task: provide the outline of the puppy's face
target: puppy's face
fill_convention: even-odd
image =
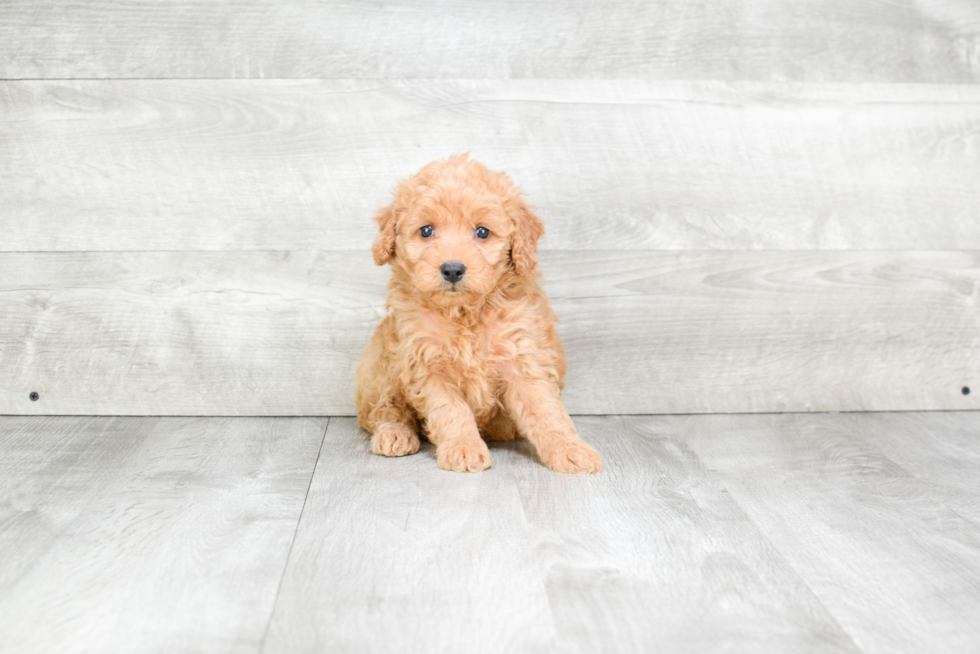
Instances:
[[[485,192],[470,187],[442,184],[425,190],[418,196],[396,229],[395,257],[409,274],[417,290],[436,304],[445,305],[470,304],[491,291],[508,267],[513,228],[501,204]]]
[[[520,195],[506,176],[489,171],[479,163],[466,161],[465,156],[432,163],[398,187],[395,203],[379,212],[378,220],[381,231],[373,249],[376,262],[382,264],[390,259],[419,294],[435,305],[447,307],[473,304],[495,288],[502,276],[512,271],[522,274],[533,274],[536,241],[543,231],[540,221],[520,199]]]

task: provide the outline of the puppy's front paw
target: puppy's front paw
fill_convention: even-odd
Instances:
[[[378,427],[377,431],[373,434],[371,444],[373,453],[385,456],[393,457],[414,454],[419,451],[420,443],[418,435],[405,425],[397,424],[383,424]]]
[[[580,474],[585,473],[597,473],[603,470],[604,462],[603,457],[593,448],[582,440],[570,438],[557,443],[543,451],[539,451],[539,455],[546,466],[555,472]]]
[[[491,458],[489,450],[482,439],[467,438],[469,439],[457,439],[441,442],[437,448],[437,464],[442,469],[459,472],[478,472],[491,467]]]

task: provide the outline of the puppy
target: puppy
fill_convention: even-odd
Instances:
[[[380,232],[371,250],[377,265],[391,264],[387,314],[370,340],[356,373],[356,402],[359,424],[372,434],[372,452],[390,457],[417,453],[420,429],[436,446],[438,467],[454,472],[479,472],[491,466],[491,455],[484,440],[509,440],[521,435],[531,441],[544,465],[557,472],[588,473],[602,471],[603,457],[581,439],[560,398],[565,370],[565,354],[555,326],[557,319],[537,281],[536,249],[544,227],[506,175],[491,171],[463,154],[429,164],[395,188],[394,201],[375,216]]]

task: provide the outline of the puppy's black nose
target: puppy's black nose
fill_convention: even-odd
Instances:
[[[465,271],[465,267],[464,263],[451,261],[442,264],[441,269],[441,273],[444,279],[454,284],[458,282],[464,275]]]

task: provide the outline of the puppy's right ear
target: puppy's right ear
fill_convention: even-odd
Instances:
[[[380,266],[386,264],[394,254],[396,229],[397,225],[397,217],[395,203],[392,204],[379,210],[374,219],[378,223],[379,227],[380,233],[373,244],[372,251],[375,263]]]

